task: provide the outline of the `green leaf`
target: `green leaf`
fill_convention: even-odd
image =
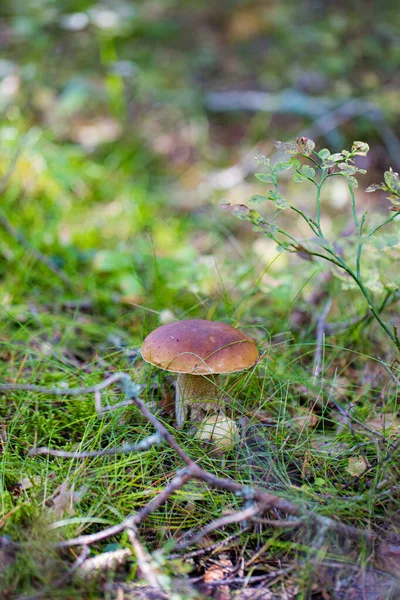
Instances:
[[[351,153],[357,155],[366,156],[369,150],[370,149],[368,144],[364,142],[360,141],[354,141],[351,149]]]
[[[266,230],[269,234],[274,235],[276,234],[278,230],[278,226],[274,223],[266,223]]]
[[[399,206],[400,206],[400,198],[398,196],[394,195],[390,195],[388,198],[394,205]],[[393,206],[392,208],[394,208]]]
[[[276,233],[278,229],[277,225],[274,223],[269,223],[265,222],[261,225],[256,225],[253,227],[253,231],[258,232],[262,232],[269,236],[269,237],[273,237]]]
[[[295,173],[292,178],[294,182],[299,183],[303,181],[307,180],[307,177],[302,175],[301,173]]]
[[[385,172],[384,174],[384,178],[385,182],[392,192],[393,191],[396,195],[400,196],[400,182],[398,173],[394,172],[391,168],[390,170]]]
[[[380,189],[380,190],[384,189],[382,182],[381,184],[372,184],[364,191],[368,193],[374,192]]]
[[[293,156],[290,158],[290,162],[293,166],[296,169],[300,168],[301,164],[299,160]]]
[[[265,196],[257,194],[251,196],[249,200],[251,202],[256,203],[260,203],[268,200],[269,199]]]
[[[342,162],[337,165],[340,170],[345,173],[349,175],[352,175],[356,173],[357,172],[357,168],[356,167],[345,162]]]
[[[285,198],[279,192],[271,191],[268,194],[268,198],[272,201],[273,201],[277,208],[281,210],[289,207],[289,204]]]
[[[226,204],[221,204],[220,207],[222,210],[226,210],[231,213],[236,217],[243,220],[249,220],[250,210],[248,207],[242,204],[236,204],[232,205],[230,203]]]
[[[275,179],[273,175],[272,174],[262,173],[258,173],[254,175],[257,179],[265,183],[274,183]]]
[[[331,154],[329,157],[329,162],[331,162],[335,163],[343,160],[343,156],[342,153],[334,153],[336,154]]]
[[[318,157],[322,160],[324,160],[330,156],[331,154],[329,150],[325,148],[322,148],[318,153]]]
[[[356,178],[354,176],[350,175],[344,174],[346,181],[349,186],[350,187],[354,189],[358,188],[358,182]]]
[[[302,170],[301,168],[302,173],[306,178],[313,179],[315,176],[315,170],[311,167],[307,165],[303,165]]]
[[[257,211],[253,209],[250,209],[249,214],[249,219],[253,224],[257,225],[261,225],[265,223],[265,222],[260,213]]]
[[[284,162],[279,162],[272,166],[274,172],[276,173],[283,172],[289,170],[294,167],[293,166],[291,162],[282,161]]]

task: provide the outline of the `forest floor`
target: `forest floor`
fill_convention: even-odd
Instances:
[[[107,36],[83,28],[72,35],[65,15],[51,19],[46,12],[8,26],[7,85],[0,89],[4,119],[0,133],[1,196],[0,219],[0,590],[1,599],[106,599],[195,598],[286,600],[394,600],[400,597],[399,350],[372,319],[365,298],[302,246],[297,253],[286,252],[260,230],[220,209],[220,204],[247,204],[249,197],[266,191],[254,177],[256,153],[267,154],[274,163],[283,159],[272,138],[291,139],[308,128],[314,129],[319,148],[329,145],[336,153],[353,137],[367,136],[373,150],[361,165],[369,170],[356,193],[357,210],[369,210],[370,224],[389,209],[384,195],[365,195],[363,190],[397,162],[394,114],[381,129],[357,113],[342,130],[336,122],[325,138],[318,129],[319,115],[301,112],[310,97],[323,98],[318,90],[291,96],[289,113],[234,110],[232,97],[202,94],[201,102],[190,86],[233,82],[248,63],[246,40],[258,39],[257,11],[232,11],[224,32],[222,15],[214,18],[204,9],[190,55],[190,74],[186,70],[187,36],[175,48],[173,32],[195,16],[182,11],[176,24],[156,1],[157,19],[141,8],[139,29]],[[148,365],[141,357],[141,343],[154,328],[176,320],[197,318],[230,323],[254,338],[261,358],[250,370],[223,377],[219,386],[225,412],[237,425],[235,439],[225,453],[218,453],[218,443],[198,440],[189,425],[177,430],[173,406],[175,376]],[[362,269],[371,291],[391,327],[400,326],[394,278],[398,276],[396,223],[390,223],[384,249],[365,251]],[[324,211],[320,224],[343,256],[356,238],[351,225],[351,198],[348,188],[332,178],[322,196]],[[264,73],[255,66],[244,87],[275,81],[264,100],[282,105],[282,89],[295,87],[293,80],[276,83],[283,66],[278,61]],[[302,209],[313,211],[310,181],[300,187],[283,174],[285,196]],[[138,52],[130,67],[141,65],[140,85],[127,86],[123,44]],[[336,89],[329,73],[329,96],[335,104],[353,66],[339,64]],[[226,42],[224,69],[219,80],[201,47],[219,55],[221,40]],[[288,47],[284,22],[296,27],[284,7],[273,31]],[[304,240],[301,219],[282,215],[286,230]],[[308,23],[299,39],[299,56],[306,57]],[[43,68],[43,48],[56,50]],[[375,264],[387,257],[377,278]],[[216,101],[229,103],[226,110],[214,107]],[[159,63],[150,52],[155,39]],[[381,92],[389,103],[390,86]],[[71,47],[66,36],[77,35]],[[41,76],[32,78],[32,64]]]

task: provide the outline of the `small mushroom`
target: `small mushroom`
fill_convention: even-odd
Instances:
[[[239,330],[225,323],[197,319],[174,322],[161,326],[148,335],[143,342],[142,353],[144,360],[162,369],[179,374],[177,380],[175,409],[177,426],[181,427],[188,416],[192,422],[199,423],[209,412],[216,412],[221,408],[218,387],[218,375],[241,371],[254,365],[258,358],[258,351],[253,340]]]
[[[223,414],[215,414],[207,417],[201,422],[195,436],[198,439],[203,442],[211,443],[214,451],[217,454],[222,454],[228,451],[234,446],[235,442],[239,436],[239,430],[234,421]]]

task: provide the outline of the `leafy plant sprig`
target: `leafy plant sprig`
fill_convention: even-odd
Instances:
[[[256,162],[265,167],[265,171],[255,175],[258,180],[272,186],[265,195],[257,194],[250,197],[250,202],[257,204],[270,201],[274,204],[275,210],[270,221],[266,221],[258,211],[241,204],[225,204],[220,207],[229,211],[237,218],[249,221],[254,225],[254,230],[262,232],[277,243],[280,249],[298,254],[308,260],[323,259],[351,278],[364,297],[373,316],[394,344],[400,351],[400,340],[396,327],[390,325],[383,318],[381,313],[389,304],[400,297],[397,289],[387,288],[385,299],[379,304],[363,279],[361,270],[363,246],[382,228],[400,216],[400,176],[391,169],[384,174],[384,182],[367,188],[368,193],[382,188],[390,194],[388,198],[392,204],[390,208],[393,214],[366,232],[367,211],[359,216],[356,209],[355,190],[358,186],[357,174],[365,174],[367,170],[358,168],[354,163],[355,156],[366,156],[370,148],[365,142],[355,141],[350,149],[332,154],[326,147],[316,152],[314,140],[304,137],[288,142],[275,141],[276,148],[290,156],[289,161],[281,161],[272,165],[270,159],[261,155],[256,156]],[[333,177],[341,177],[345,179],[350,193],[352,217],[357,234],[356,248],[354,261],[346,261],[333,244],[325,238],[321,224],[321,190],[326,181]],[[292,180],[297,183],[308,181],[315,186],[315,215],[306,214],[303,209],[291,204],[279,191],[278,173],[293,170]],[[307,224],[313,235],[305,242],[298,239],[278,226],[278,217],[282,210],[290,210],[298,214]],[[303,165],[299,158],[308,161]]]

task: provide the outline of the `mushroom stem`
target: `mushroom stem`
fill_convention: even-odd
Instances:
[[[179,373],[177,380],[176,391],[176,399],[175,406],[177,427],[181,428],[186,418],[189,416],[191,422],[200,423],[207,414],[213,412],[217,412],[220,407],[220,395],[218,387],[218,376],[212,375],[195,375],[184,373]]]

